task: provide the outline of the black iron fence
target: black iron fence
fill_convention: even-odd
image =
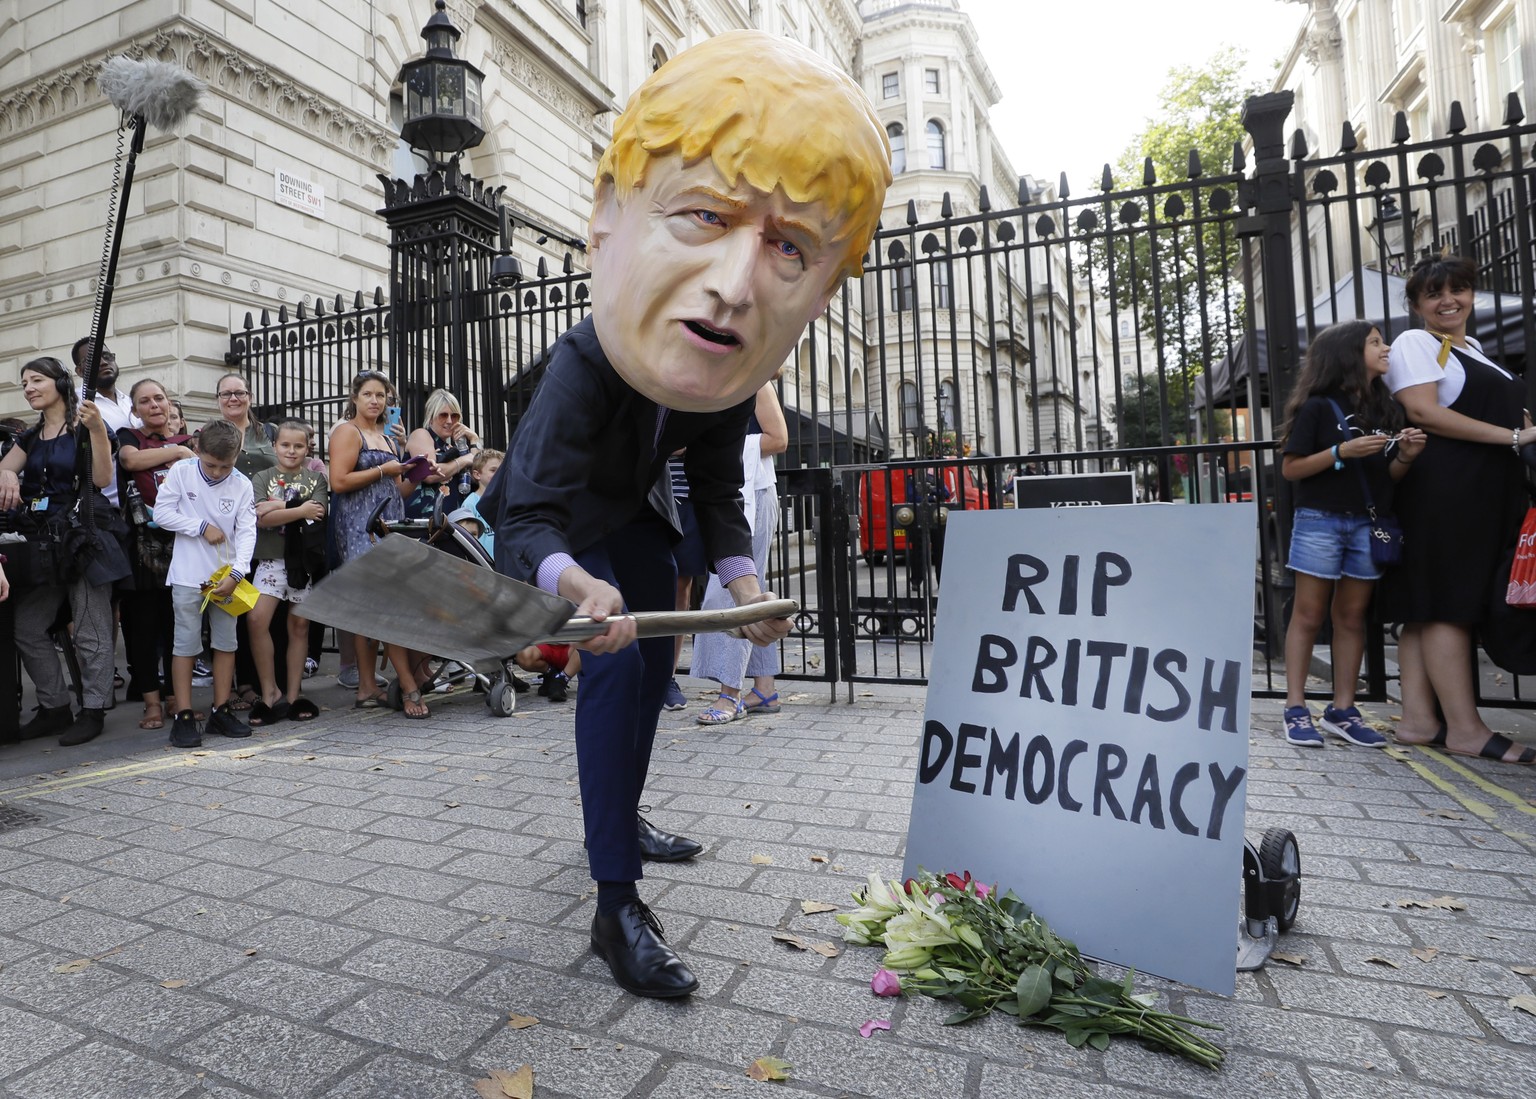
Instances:
[[[1107,176],[1089,196],[1023,182],[1008,209],[995,209],[985,186],[962,204],[946,195],[936,220],[922,221],[915,207],[877,234],[865,271],[807,332],[778,382],[791,430],[772,583],[806,607],[786,655],[787,675],[831,681],[925,681],[933,617],[940,598],[944,516],[952,509],[1009,507],[1014,476],[1107,470],[1132,472],[1140,499],[1249,507],[1255,519],[1255,688],[1263,696],[1284,691],[1281,645],[1291,587],[1281,564],[1289,535],[1289,499],[1273,453],[1274,419],[1313,332],[1337,320],[1364,316],[1390,336],[1407,324],[1400,273],[1418,251],[1451,247],[1475,256],[1485,277],[1477,333],[1501,361],[1522,372],[1533,325],[1532,137],[1515,106],[1504,129],[1469,136],[1452,107],[1447,136],[1415,141],[1401,117],[1390,150],[1363,150],[1348,131],[1338,152],[1318,158],[1285,133],[1289,93],[1253,98],[1244,111],[1252,152],[1213,167],[1192,156],[1182,179],[1158,179],[1149,167],[1138,187],[1115,187]],[[479,237],[451,219],[392,218],[396,259],[391,293],[251,321],[231,339],[230,361],[249,371],[261,407],[305,414],[326,428],[340,413],[349,376],[366,365],[394,375],[410,420],[434,385],[453,389],[472,424],[494,445],[504,444],[525,407],[550,344],[588,311],[588,279],[571,258],[512,286],[487,285],[494,268],[481,210]],[[1392,671],[1392,634],[1381,627],[1368,645],[1365,699],[1384,697]],[[1520,680],[1482,684],[1485,703],[1529,706]]]

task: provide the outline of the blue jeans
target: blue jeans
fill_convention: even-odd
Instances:
[[[1309,508],[1297,508],[1295,512],[1288,567],[1293,571],[1335,581],[1343,576],[1365,580],[1376,580],[1382,575],[1370,556],[1370,518],[1363,514],[1341,513]]]

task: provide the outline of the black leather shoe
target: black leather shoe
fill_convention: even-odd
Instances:
[[[607,962],[614,978],[621,988],[636,995],[654,998],[674,998],[688,995],[698,988],[698,980],[674,950],[665,943],[661,923],[643,902],[636,900],[626,904],[612,915],[595,914],[591,930],[591,944],[594,951]]]
[[[61,746],[73,746],[86,743],[101,735],[104,728],[104,709],[84,708],[71,728],[67,730],[60,736],[58,741]]]
[[[23,741],[65,732],[70,729],[74,722],[74,713],[67,703],[57,707],[49,707],[37,706],[35,716],[19,728],[18,739]]]
[[[637,816],[641,859],[660,862],[675,862],[690,859],[702,851],[704,847],[700,842],[663,831],[648,822],[644,816]]]

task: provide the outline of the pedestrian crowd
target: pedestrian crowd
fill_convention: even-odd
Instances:
[[[0,422],[0,599],[12,601],[16,649],[37,701],[16,739],[54,737],[67,746],[99,737],[118,696],[142,706],[140,729],[168,729],[171,745],[195,748],[204,736],[249,737],[253,726],[314,719],[321,708],[303,692],[321,657],[325,628],[305,618],[302,605],[314,582],[371,547],[370,521],[424,520],[440,514],[464,528],[494,560],[494,531],[477,506],[504,459],[465,423],[459,400],[443,389],[428,395],[422,427],[405,430],[397,390],[386,373],[366,369],[354,377],[343,417],[332,431],[322,460],[315,426],[299,419],[265,422],[256,416],[245,375],[225,373],[213,388],[217,414],[200,428],[188,426],[183,407],[156,378],[142,377],[120,392],[118,359],[104,347],[92,396],[79,396],[91,342],[87,336],[73,346],[74,372],[53,357],[34,358],[21,369],[22,395],[36,416]],[[779,711],[777,650],[712,636],[695,658],[696,672],[717,685],[718,697],[697,716],[702,725]],[[743,457],[750,476],[743,498],[762,572],[779,515],[772,459],[788,447],[784,418],[772,386],[763,387]],[[433,655],[386,644],[382,654],[397,683],[399,709],[410,719],[430,717],[425,695],[452,688],[452,678]],[[353,691],[358,709],[388,705],[391,685],[380,677],[379,642],[338,632],[339,684]],[[580,668],[580,654],[570,646],[543,644],[513,654],[516,665],[539,678],[538,695],[563,703]],[[695,578],[706,608],[730,602],[717,578],[709,579],[696,527],[690,525],[676,555],[680,564],[679,609],[694,605]],[[683,709],[688,703],[674,677],[668,691],[667,708]],[[116,667],[120,631],[126,676]],[[210,690],[199,709],[198,689]]]

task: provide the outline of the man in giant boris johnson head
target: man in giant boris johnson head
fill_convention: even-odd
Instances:
[[[849,275],[859,275],[891,176],[887,138],[868,100],[853,81],[811,51],[785,39],[755,31],[725,33],[686,50],[653,74],[630,99],[599,166],[591,228],[592,312],[553,347],[543,382],[515,432],[506,460],[481,506],[496,529],[496,568],[571,599],[579,613],[612,620],[584,659],[574,719],[589,870],[599,889],[590,941],[622,987],[644,997],[683,997],[698,987],[694,975],[665,941],[660,923],[638,896],[642,859],[675,861],[693,857],[703,845],[657,828],[637,812],[674,655],[671,638],[638,640],[626,611],[674,608],[676,513],[665,472],[667,456],[682,451],[697,522],[712,566],[739,605],[767,600],[752,563],[749,531],[740,503],[743,441],[756,391],[770,380]],[[770,645],[788,634],[789,622],[779,618],[744,628],[750,641]]]

